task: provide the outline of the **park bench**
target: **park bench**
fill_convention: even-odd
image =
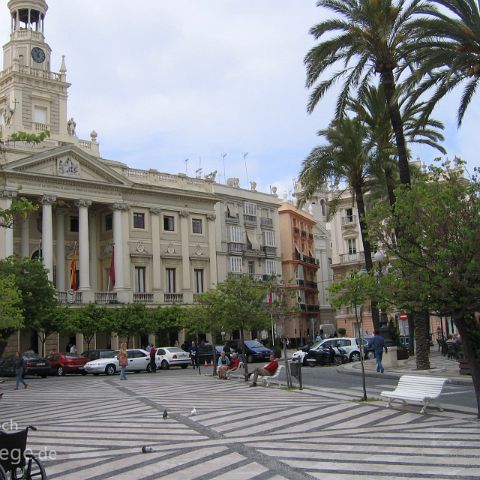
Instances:
[[[281,383],[276,379],[278,378],[280,373],[284,367],[283,365],[279,365],[277,369],[273,375],[269,376],[263,376],[259,375],[258,377],[258,381],[262,381],[265,386],[268,387],[270,386],[270,383]]]
[[[437,400],[441,394],[444,385],[447,379],[445,378],[425,376],[403,375],[400,378],[397,386],[394,391],[384,391],[380,393],[381,397],[388,399],[387,408],[391,406],[392,401],[397,400],[407,403],[419,403],[423,405],[420,413],[424,413],[427,407],[431,403],[435,404],[440,411],[444,411]]]

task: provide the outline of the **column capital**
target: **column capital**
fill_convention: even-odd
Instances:
[[[40,202],[43,205],[52,205],[56,200],[56,196],[48,194],[45,194],[41,197]]]
[[[189,214],[190,213],[186,210],[180,210],[178,214],[179,214],[180,217],[184,218],[188,218]]]
[[[17,197],[18,193],[18,190],[4,189],[0,191],[0,198],[13,199]]]
[[[116,203],[112,205],[113,210],[126,211],[129,209],[129,208],[128,204],[124,203]]]
[[[207,214],[206,216],[207,220],[211,221],[215,221],[216,219],[216,215],[214,214]]]
[[[153,207],[155,208],[150,208],[150,213],[153,215],[160,215],[162,211],[163,210],[157,207]]]
[[[92,205],[92,201],[83,199],[82,199],[75,201],[75,205],[80,208],[88,208]]]

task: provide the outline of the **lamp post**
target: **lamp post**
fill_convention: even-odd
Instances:
[[[388,326],[388,319],[386,311],[381,308],[379,310],[380,334],[384,339],[386,346],[390,346],[394,344],[393,343],[390,330]],[[385,259],[385,256],[382,251],[377,251],[374,255],[374,259],[378,267],[378,281],[380,284],[380,280],[383,274],[383,263]]]

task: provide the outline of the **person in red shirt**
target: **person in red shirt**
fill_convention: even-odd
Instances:
[[[273,352],[270,356],[270,363],[268,363],[265,367],[261,368],[256,368],[253,373],[253,381],[251,385],[250,383],[250,387],[256,387],[257,383],[257,379],[259,375],[262,376],[273,376],[278,368],[279,365],[277,360],[276,360],[274,355]]]
[[[149,353],[150,357],[150,366],[151,372],[155,373],[156,371],[156,354],[157,350],[154,345],[152,345]]]

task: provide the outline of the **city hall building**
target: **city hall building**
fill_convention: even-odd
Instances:
[[[215,183],[215,172],[200,178],[131,168],[123,163],[101,157],[96,131],[92,131],[89,139],[78,139],[75,121],[68,113],[68,90],[67,71],[64,57],[57,72],[51,69],[51,47],[45,42],[45,20],[48,7],[45,0],[10,0],[10,38],[3,48],[3,69],[0,73],[0,138],[2,142],[0,154],[0,208],[8,209],[14,198],[22,196],[37,204],[40,208],[25,220],[17,218],[12,228],[0,228],[0,259],[14,254],[31,258],[40,257],[56,289],[59,301],[72,306],[90,303],[115,305],[139,302],[153,306],[194,303],[194,297],[231,275],[250,274],[260,278],[281,274],[278,199],[276,195],[257,192],[253,181],[249,189],[240,188],[238,179],[229,179],[226,185]],[[35,333],[24,330],[10,340],[9,350],[34,348]],[[38,144],[31,139],[17,140],[19,132],[34,134],[49,132],[49,136]],[[56,335],[49,340],[47,348],[64,349],[68,336]],[[118,338],[97,339],[97,347],[116,346]],[[83,346],[83,337],[77,334],[76,342],[79,352]]]

